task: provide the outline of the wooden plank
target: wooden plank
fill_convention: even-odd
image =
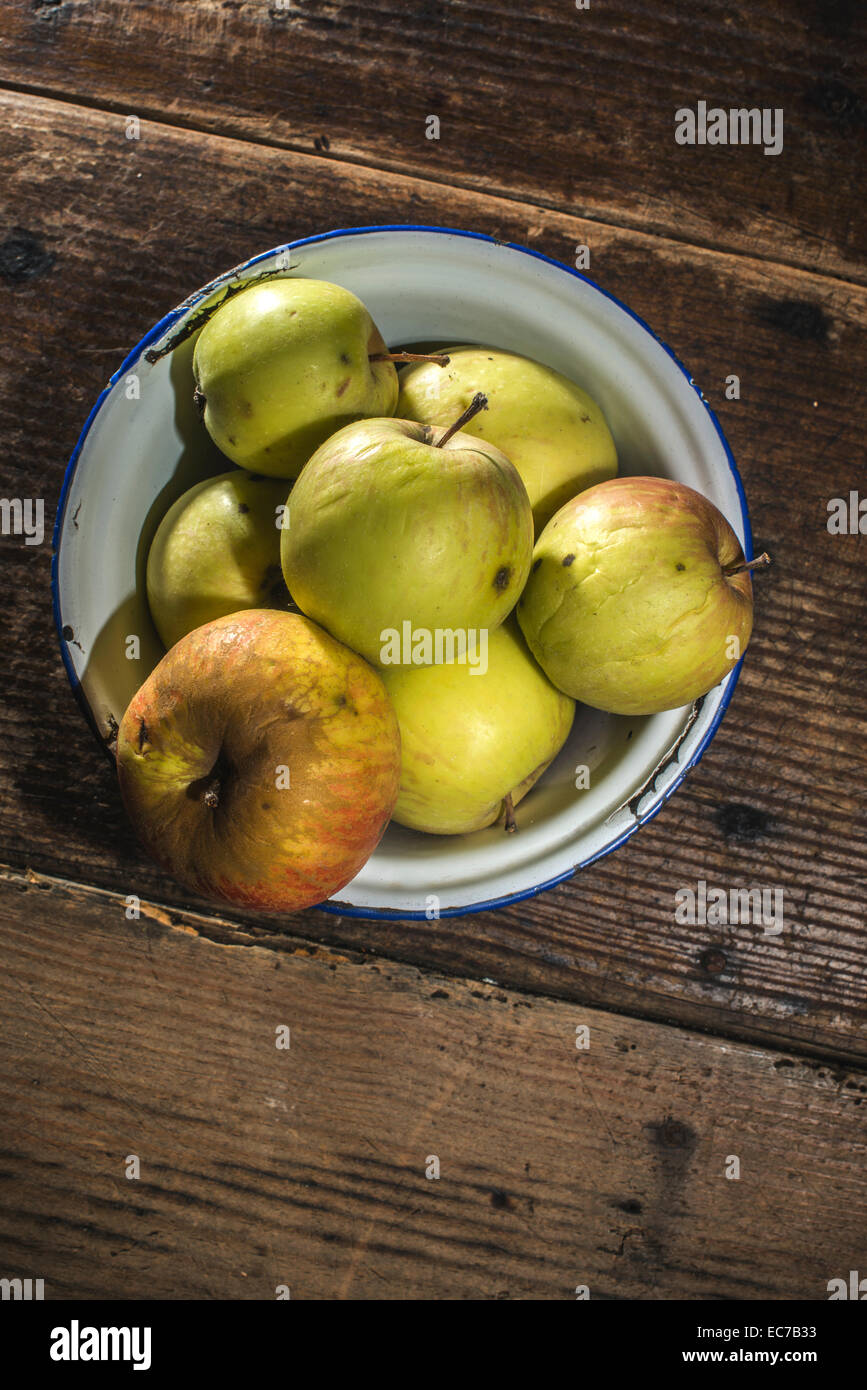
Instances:
[[[863,6],[806,0],[794,5],[778,0],[670,0],[665,6],[622,0],[577,9],[571,0],[501,0],[495,7],[483,0],[368,0],[364,3],[179,0],[7,0],[0,10],[0,79],[46,95],[66,94],[128,113],[427,177],[618,224],[864,280],[865,222],[853,199],[864,163],[866,14]],[[776,156],[754,145],[685,146],[675,142],[675,111],[703,101],[712,107],[783,110],[783,150]],[[430,116],[440,120],[439,139],[428,138]]]
[[[67,458],[93,399],[132,343],[175,302],[214,274],[282,240],[337,226],[400,220],[449,223],[520,241],[567,260],[575,244],[590,242],[593,275],[647,319],[690,365],[721,415],[744,476],[759,547],[772,550],[776,566],[761,581],[756,634],[734,702],[709,753],[661,814],[625,847],[566,886],[503,911],[434,924],[357,922],[310,912],[279,924],[248,922],[259,940],[283,931],[512,986],[811,1051],[865,1057],[863,886],[867,876],[864,821],[865,651],[859,628],[867,584],[859,536],[828,535],[826,501],[859,485],[865,292],[833,279],[704,251],[421,181],[145,123],[138,143],[125,140],[122,118],[6,93],[0,100],[6,175],[0,257],[5,332],[0,343],[0,424],[5,445],[4,492],[44,498],[52,514]],[[0,722],[0,860],[177,905],[194,904],[140,854],[125,821],[110,767],[98,753],[69,693],[51,624],[47,546],[27,547],[15,536],[2,538],[7,636]],[[725,886],[784,887],[787,929],[777,938],[750,927],[680,926],[674,920],[674,892],[699,881]],[[741,377],[741,400],[726,402],[722,384],[731,371]]]
[[[226,923],[226,945],[203,939],[190,913],[169,926],[161,910],[145,903],[139,921],[126,921],[123,901],[84,887],[4,875],[0,881],[3,1150],[0,1258],[5,1277],[44,1277],[47,1297],[271,1299],[283,1283],[295,1298],[574,1298],[577,1285],[588,1285],[591,1298],[826,1299],[828,1281],[862,1265],[867,1228],[864,1177],[867,1076],[581,1007],[359,960],[289,938],[256,946]],[[140,1161],[139,1179],[125,1176],[130,1154]],[[280,1028],[289,1028],[289,1050],[275,1046]],[[440,1178],[425,1177],[436,1156]]]

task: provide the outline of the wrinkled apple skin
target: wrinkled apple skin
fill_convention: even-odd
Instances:
[[[280,535],[277,508],[287,502],[289,483],[234,470],[201,482],[178,498],[159,525],[147,558],[147,593],[151,614],[161,639],[167,649],[188,632],[218,617],[249,608],[287,607],[289,600],[280,565]]]
[[[349,882],[372,854],[390,818],[399,786],[400,746],[397,722],[380,677],[363,661],[302,616],[270,610],[249,610],[217,620],[188,634],[170,650],[129,704],[118,733],[117,766],[123,800],[137,833],[154,858],[185,886],[212,900],[272,912],[289,912],[321,902]],[[279,768],[289,768],[289,788],[277,787]]]
[[[460,431],[442,448],[434,446],[446,431],[399,419],[362,421],[335,434],[309,461],[292,491],[290,526],[281,535],[283,574],[300,609],[374,664],[380,661],[383,632],[409,620],[416,628],[496,628],[513,608],[529,573],[533,540],[532,514],[525,488],[512,464],[496,448]]]
[[[204,422],[215,444],[235,463],[254,472],[293,479],[319,445],[340,427],[361,417],[393,415],[398,390],[396,369],[391,362],[369,362],[369,355],[388,350],[366,307],[351,292],[325,281],[285,278],[250,286],[223,304],[200,332],[192,361],[198,390],[204,398]]]
[[[436,834],[466,833],[489,826],[503,814],[505,796],[511,792],[514,805],[529,791],[562,747],[573,724],[574,702],[551,684],[530,654],[513,619],[489,635],[487,672],[473,675],[468,665],[397,666],[384,668],[383,677],[399,720],[402,745],[401,786],[393,818],[404,826]]]
[[[423,362],[402,370],[396,415],[430,424],[441,424],[459,416],[479,389],[487,395],[489,408],[473,420],[471,432],[495,445],[512,461],[525,483],[531,502],[537,536],[560,506],[580,491],[617,475],[617,450],[602,411],[589,395],[562,375],[541,364],[500,349],[472,346],[441,349],[451,358],[445,369]]]
[[[557,513],[537,541],[531,575],[516,612],[530,649],[553,682],[576,699],[601,710],[628,715],[649,714],[689,704],[723,679],[746,649],[752,630],[752,584],[748,571],[726,577],[723,567],[743,561],[742,549],[730,525],[713,504],[688,486],[656,477],[615,478],[579,495]]]

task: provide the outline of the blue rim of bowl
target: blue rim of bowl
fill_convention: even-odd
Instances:
[[[744,555],[753,559],[751,529],[745,489],[732,451],[716,415],[692,375],[668,344],[631,308],[580,271],[537,250],[480,232],[415,224],[386,224],[335,230],[296,240],[260,253],[213,280],[168,313],[134,347],[100,393],[87,418],[68,462],[61,490],[52,538],[51,582],[53,614],[63,663],[76,699],[103,750],[107,747],[74,669],[63,632],[58,581],[58,547],[65,518],[67,498],[81,452],[98,413],[117,381],[134,367],[149,346],[163,337],[192,307],[223,284],[277,253],[343,237],[392,232],[431,233],[472,239],[528,255],[586,283],[634,320],[672,359],[707,412],[723,448],[739,497],[744,534]],[[438,918],[458,917],[500,908],[531,898],[572,878],[580,870],[610,854],[656,816],[693,767],[697,765],[716,734],[733,695],[743,664],[743,656],[728,677],[713,719],[700,742],[671,784],[643,816],[637,817],[614,841],[560,874],[528,889],[462,907],[438,909]],[[371,920],[428,921],[427,912],[366,908],[331,900],[316,905],[317,910],[336,915]]]

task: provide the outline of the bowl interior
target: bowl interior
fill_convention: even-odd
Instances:
[[[192,404],[192,339],[152,365],[144,360],[144,347],[162,342],[215,286],[289,263],[288,273],[330,280],[351,289],[366,303],[389,344],[479,342],[520,352],[557,369],[589,391],[607,415],[624,474],[652,473],[677,479],[707,495],[727,517],[749,554],[748,522],[737,472],[714,418],[676,360],[635,317],[582,277],[527,251],[485,238],[431,229],[375,229],[336,234],[278,249],[206,287],[154,330],[130,355],[101,397],[70,464],[56,534],[55,593],[67,669],[99,733],[107,739],[133,694],[163,654],[146,606],[144,572],[149,541],[169,504],[196,481],[230,466],[211,443]],[[536,891],[610,849],[653,813],[699,755],[719,721],[737,675],[735,671],[694,710],[684,709],[644,718],[613,717],[580,707],[569,742],[542,780],[517,808],[518,834],[506,836],[500,826],[457,838],[427,836],[393,825],[364,869],[330,906],[344,912],[430,916],[501,902]],[[576,788],[576,768],[590,768],[590,786]]]

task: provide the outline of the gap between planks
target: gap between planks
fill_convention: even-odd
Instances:
[[[556,202],[535,197],[531,200],[519,197],[507,188],[470,179],[449,180],[436,178],[427,170],[423,175],[397,162],[361,158],[346,152],[333,155],[322,151],[314,153],[299,142],[260,138],[178,117],[172,118],[165,111],[143,106],[135,113],[142,120],[169,130],[188,132],[206,139],[218,139],[253,148],[284,150],[315,162],[364,170],[414,180],[420,183],[496,199],[524,209],[535,208],[573,220],[586,222],[607,230],[645,237],[652,242],[730,258],[737,262],[753,263],[827,281],[855,290],[867,290],[867,279],[859,281],[814,267],[807,267],[795,260],[743,251],[706,240],[698,240],[650,231],[634,218],[618,222],[602,218],[581,207],[567,209]],[[20,83],[0,78],[0,92],[28,96],[41,101],[108,115],[124,115],[128,109],[120,102],[74,94],[38,84]]]
[[[300,958],[363,968],[382,962],[400,970],[407,970],[435,985],[438,980],[458,982],[469,988],[480,985],[505,996],[534,998],[567,1008],[585,1008],[612,1016],[633,1019],[649,1025],[739,1046],[757,1048],[766,1055],[797,1058],[805,1063],[836,1064],[849,1076],[867,1078],[867,1063],[845,1051],[809,1046],[794,1041],[784,1047],[746,1036],[735,1030],[723,1030],[672,1018],[662,1019],[640,1010],[560,996],[545,991],[513,987],[451,971],[439,962],[435,970],[380,952],[363,953],[354,949],[344,949],[282,931],[276,919],[273,932],[256,933],[251,927],[217,915],[208,915],[139,897],[138,906],[141,916],[179,934],[202,938],[217,947],[256,948]],[[117,911],[122,927],[127,895],[87,883],[0,864],[0,886],[26,893],[32,890],[87,897],[95,907],[109,907]],[[0,920],[11,915],[0,906]]]

